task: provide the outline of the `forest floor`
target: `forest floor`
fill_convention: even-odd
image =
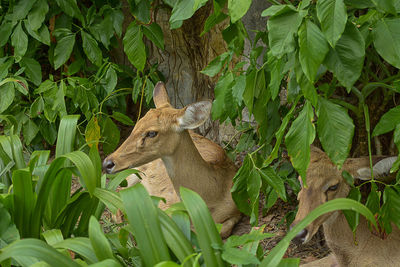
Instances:
[[[274,237],[263,240],[261,243],[265,252],[267,252],[276,246],[279,241],[284,238],[288,230],[284,218],[287,213],[296,209],[296,203],[283,202],[280,198],[265,216],[260,216],[259,219],[258,226],[266,225],[265,228],[265,232],[274,234]],[[325,242],[322,229],[320,229],[307,244],[296,244],[292,242],[286,252],[284,257],[291,258],[300,258],[302,264],[314,261],[324,257],[328,255],[330,251]],[[237,235],[241,235],[250,232],[251,228],[249,217],[245,216],[241,220],[235,227],[232,234]],[[262,203],[260,203],[260,207],[262,207]]]

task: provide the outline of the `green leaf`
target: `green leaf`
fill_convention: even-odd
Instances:
[[[64,240],[62,233],[59,229],[51,229],[53,230],[48,230],[42,233],[42,235],[45,240],[48,244],[52,246],[55,244]]]
[[[354,187],[354,179],[352,175],[348,172],[345,170],[343,170],[342,173],[342,177],[346,182],[349,186]]]
[[[171,29],[176,29],[180,27],[181,27],[183,20],[185,20],[191,17],[192,17],[196,10],[193,10],[194,4],[195,4],[195,0],[177,0],[173,8],[170,19],[169,20]]]
[[[15,6],[13,8],[12,20],[17,21],[25,18],[28,13],[31,9],[34,4],[35,4],[36,0],[27,1],[21,0],[19,0]]]
[[[0,47],[3,47],[7,42],[9,38],[13,28],[13,26],[12,22],[7,22],[5,21],[1,24],[0,29]]]
[[[11,37],[11,43],[14,48],[14,56],[16,56],[16,62],[17,62],[25,55],[28,45],[28,38],[26,34],[22,28],[22,21],[20,21],[14,30],[14,31]]]
[[[342,166],[350,151],[355,127],[352,120],[345,109],[345,108],[333,103],[327,99],[320,97],[319,102],[317,128],[318,136],[324,150],[335,165]]]
[[[243,98],[243,94],[245,90],[246,86],[246,76],[244,75],[240,75],[236,77],[235,78],[235,82],[233,86],[232,87],[232,94],[233,98],[238,106],[239,106],[242,104]]]
[[[287,200],[286,195],[286,191],[284,183],[284,181],[275,171],[275,170],[270,167],[267,167],[260,170],[261,177],[267,182],[267,184],[271,186],[279,195],[281,199],[285,201]]]
[[[113,115],[112,113],[111,117],[120,122],[124,124],[129,126],[133,126],[134,124],[134,123],[131,118],[130,118],[126,115],[119,112],[113,111]]]
[[[371,212],[375,215],[379,212],[380,208],[380,192],[378,196],[377,188],[376,184],[372,183],[371,184],[371,190],[369,194],[365,205],[369,208]]]
[[[347,20],[347,15],[346,8],[342,0],[318,0],[316,6],[317,14],[318,18],[321,23],[322,32],[323,32],[327,40],[332,47],[335,47],[337,41],[340,39],[341,35],[345,29],[346,24]]]
[[[43,0],[37,0],[34,4],[28,16],[28,25],[29,23],[31,29],[33,30],[37,30],[41,27],[43,22],[44,22],[46,15],[49,10],[49,7],[47,1]]]
[[[153,203],[149,195],[142,184],[137,184],[129,188],[121,191],[120,193],[131,228],[141,254],[141,256],[146,266],[154,266],[157,262],[170,260],[169,252],[162,234],[156,208]],[[142,203],[139,205],[132,205],[132,203]]]
[[[161,229],[167,245],[182,264],[186,259],[186,264],[183,266],[193,266],[194,258],[187,259],[188,256],[194,254],[195,252],[192,245],[189,241],[185,236],[183,232],[173,220],[164,212],[158,209],[158,216],[160,223]],[[189,229],[190,232],[190,223],[188,219]],[[172,216],[174,217],[174,213]]]
[[[4,248],[7,245],[21,238],[15,224],[12,222],[11,217],[8,211],[3,205],[4,204],[0,203],[0,216],[1,220],[0,227],[0,249]]]
[[[101,82],[102,82],[103,86],[108,94],[112,94],[111,93],[115,88],[117,84],[118,80],[118,78],[116,72],[113,67],[110,66],[107,70],[107,71]]]
[[[42,80],[42,76],[41,65],[35,59],[31,58],[23,57],[19,63],[21,67],[25,67],[25,72],[30,80],[37,86],[38,86],[41,84]]]
[[[230,72],[219,80],[214,90],[215,92],[215,99],[212,106],[212,116],[213,120],[218,119],[221,121],[225,120],[227,116],[227,112],[229,111],[228,107],[230,107],[226,104],[233,104],[226,101],[227,97],[228,99],[228,95],[232,95],[232,87],[230,86],[233,82],[233,74]]]
[[[75,42],[75,34],[71,33],[63,37],[59,40],[57,42],[54,52],[54,68],[57,69],[61,66],[69,59],[73,49]]]
[[[310,158],[310,146],[314,140],[315,136],[315,128],[312,122],[314,117],[314,113],[311,104],[307,101],[302,110],[298,116],[293,122],[285,138],[285,143],[292,163],[294,167],[299,173],[302,178],[306,177],[306,171],[309,164]]]
[[[148,25],[144,25],[142,29],[145,36],[151,41],[158,47],[163,50],[164,48],[164,39],[163,32],[160,26],[155,22],[151,23],[153,24]]]
[[[304,73],[312,83],[316,80],[315,79],[318,69],[322,63],[325,57],[329,50],[328,44],[325,38],[320,30],[311,20],[307,19],[301,26],[299,30],[299,59]]]
[[[372,1],[375,5],[377,7],[383,11],[391,14],[395,15],[400,12],[400,3],[396,0],[372,0]]]
[[[0,96],[1,94],[0,101],[0,113],[4,112],[12,103],[14,99],[15,93],[14,84],[13,82],[9,82],[0,86]]]
[[[102,228],[99,223],[94,216],[91,216],[89,223],[89,238],[94,251],[98,260],[114,259],[114,256],[109,242],[105,236],[103,232]]]
[[[81,256],[90,264],[94,263],[98,261],[93,248],[92,246],[89,238],[81,237],[78,237],[74,238],[69,238],[65,240],[59,242],[52,245],[54,248],[61,249],[67,249],[72,251],[80,255]]]
[[[273,5],[263,11],[261,15],[262,16],[278,16],[281,14],[285,13],[289,10],[296,11],[296,9],[291,5]]]
[[[400,18],[383,18],[377,22],[372,32],[373,34],[374,45],[376,49],[380,56],[389,63],[397,68],[400,68],[400,33],[398,30],[400,27]]]
[[[64,12],[68,15],[72,17],[78,18],[81,22],[84,22],[84,19],[78,6],[76,2],[76,0],[56,0],[57,3]]]
[[[287,6],[279,15],[276,15],[268,19],[267,25],[269,33],[269,45],[271,49],[272,54],[278,58],[280,58],[285,54],[292,53],[295,49],[295,44],[294,35],[296,34],[305,14],[303,11],[299,12],[295,11]]]
[[[235,265],[246,264],[259,264],[260,262],[255,255],[254,255],[247,251],[243,249],[234,248],[230,247],[228,247],[223,250],[222,258],[227,262],[231,264],[237,264]]]
[[[146,55],[145,46],[142,39],[143,35],[142,32],[141,27],[134,22],[132,22],[129,26],[127,30],[123,39],[124,51],[127,56],[129,60],[134,66],[138,71],[143,71],[146,61]]]
[[[120,133],[118,128],[112,120],[108,117],[104,120],[104,121],[101,126],[102,131],[102,135],[104,138],[103,149],[105,154],[107,155],[113,152],[119,143],[120,137]]]
[[[24,143],[28,146],[31,142],[36,136],[39,131],[39,127],[30,119],[29,119],[27,124],[24,125],[23,128]]]
[[[344,32],[340,39],[336,44],[336,48],[331,48],[325,60],[325,64],[328,68],[349,91],[353,85],[359,78],[363,67],[365,52],[365,43],[363,38],[356,26],[351,23],[348,23]]]
[[[270,81],[269,86],[268,86],[271,92],[271,97],[273,101],[278,95],[281,88],[281,82],[284,75],[283,72],[284,62],[282,58],[279,59],[274,56],[273,56],[271,52],[269,52],[268,55],[268,59],[267,63],[269,67],[270,71],[271,78]]]
[[[290,231],[270,252],[263,260],[259,266],[263,267],[265,266],[272,267],[276,267],[279,263],[284,255],[292,239],[303,229],[309,224],[317,218],[322,215],[336,210],[352,210],[356,211],[360,213],[364,216],[376,227],[376,222],[374,217],[370,211],[365,206],[358,202],[350,199],[345,199],[341,198],[329,201],[319,206],[308,214],[302,221],[294,226]]]
[[[344,214],[349,225],[353,233],[355,233],[356,230],[359,223],[359,220],[360,214],[354,211],[348,210],[344,210],[343,213]],[[358,202],[360,202],[361,198],[361,194],[359,188],[355,187],[351,189],[347,197],[347,198],[355,200]]]
[[[231,18],[231,23],[234,23],[242,18],[247,12],[252,2],[252,0],[228,0],[228,8],[229,14]]]
[[[50,246],[43,241],[36,239],[29,239],[25,239],[19,240],[13,243],[2,249],[2,253],[0,255],[0,262],[1,262],[9,258],[16,258],[21,256],[34,258],[45,262],[51,266],[68,267],[80,267],[81,265],[71,259],[70,257],[63,254]],[[32,265],[36,260],[30,259]]]
[[[202,73],[208,76],[213,77],[217,74],[219,73],[226,63],[229,57],[229,52],[226,52],[222,54],[213,59],[201,72]]]
[[[400,106],[398,106],[391,109],[383,115],[380,119],[378,123],[374,128],[372,136],[377,136],[391,131],[395,129],[397,124],[400,122]]]
[[[59,125],[58,133],[56,149],[56,153],[55,157],[57,158],[74,150],[74,146],[76,130],[77,122],[79,118],[79,115],[70,115],[63,117],[60,122],[60,127]]]
[[[131,11],[135,18],[145,24],[149,24],[151,19],[150,16],[150,10],[151,8],[150,1],[146,0],[141,0],[137,1],[133,1],[136,3],[131,3],[133,2],[132,0],[130,4],[131,6]]]
[[[247,191],[249,196],[250,202],[251,213],[250,218],[250,223],[253,225],[257,223],[258,221],[258,215],[259,199],[259,195],[262,184],[260,173],[254,168],[250,171],[250,173],[247,182]]]
[[[98,147],[98,143],[101,137],[100,131],[100,127],[98,123],[98,120],[96,116],[93,116],[88,123],[85,130],[85,140],[90,148],[91,147],[94,145],[97,147]]]
[[[25,28],[26,28],[29,34],[37,40],[49,46],[50,46],[50,33],[48,27],[44,24],[36,31],[32,30],[27,22],[28,21],[24,21]]]
[[[183,202],[188,212],[197,234],[198,242],[202,251],[203,256],[204,260],[206,266],[224,266],[222,259],[221,254],[218,250],[214,249],[213,246],[218,246],[222,247],[223,243],[221,238],[215,226],[215,224],[207,207],[204,201],[197,193],[188,189],[181,187],[180,190],[180,194]]]
[[[399,191],[394,190],[394,188],[387,186],[383,194],[383,204],[380,211],[381,218],[383,222],[386,233],[390,234],[392,230],[392,227],[391,223],[392,223],[396,224],[398,228],[400,225],[400,196],[398,192]],[[398,186],[396,189],[398,190]]]
[[[116,213],[118,209],[123,210],[122,200],[116,192],[111,191],[104,189],[99,188],[95,188],[94,192],[94,196],[95,196],[107,206],[110,211],[114,214]]]
[[[202,33],[201,32],[200,37],[211,30],[214,26],[218,24],[224,20],[228,17],[227,15],[221,12],[217,13],[214,12],[208,17],[204,25],[204,29]]]
[[[97,66],[100,66],[102,62],[102,53],[100,49],[96,40],[89,34],[82,30],[81,33],[82,40],[83,44],[83,49],[88,58],[91,62]]]

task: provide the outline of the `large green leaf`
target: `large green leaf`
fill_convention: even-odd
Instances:
[[[94,216],[91,216],[89,224],[89,238],[94,251],[99,261],[105,260],[108,259],[114,259],[114,256],[109,242],[105,236],[101,226]]]
[[[15,95],[14,83],[13,82],[9,82],[0,86],[0,92],[1,96],[0,101],[0,113],[1,113],[7,109],[12,103],[14,99]]]
[[[285,143],[292,163],[295,168],[303,179],[306,177],[306,171],[309,164],[310,158],[310,144],[314,141],[315,135],[315,128],[312,122],[314,117],[314,113],[311,104],[307,101],[304,106],[302,110],[298,116],[293,122],[285,138]]]
[[[374,128],[372,136],[375,136],[380,135],[386,133],[395,129],[397,124],[400,122],[400,106],[398,106],[391,109],[383,115],[380,119],[378,123]]]
[[[164,212],[158,209],[158,216],[160,223],[162,232],[164,236],[166,242],[168,246],[174,254],[182,264],[186,259],[185,267],[193,266],[194,262],[194,257],[188,258],[189,255],[193,255],[195,252],[192,245],[174,221]]]
[[[20,21],[14,30],[14,31],[11,37],[11,43],[14,48],[14,54],[17,58],[16,57],[16,62],[18,62],[25,54],[27,50],[28,44],[28,37],[22,28],[22,21]]]
[[[318,0],[316,6],[317,14],[318,18],[321,23],[322,32],[323,32],[327,40],[332,47],[335,47],[336,43],[340,38],[345,28],[347,20],[347,15],[346,8],[344,4],[343,0]]]
[[[252,2],[252,0],[228,0],[228,6],[229,14],[231,18],[231,23],[234,23],[242,18],[247,12]]]
[[[146,55],[145,46],[143,42],[143,34],[140,26],[133,22],[132,22],[127,29],[127,30],[123,39],[124,51],[127,56],[129,60],[137,70],[142,71],[144,68],[146,61]]]
[[[83,49],[88,58],[91,62],[97,66],[100,66],[102,62],[102,54],[101,50],[98,46],[98,44],[96,40],[88,33],[82,30],[81,33],[82,40],[83,44]]]
[[[0,201],[0,219],[1,217],[0,224],[0,250],[7,245],[19,239],[21,237],[20,236],[15,224],[11,221],[11,217],[9,213]]]
[[[217,74],[219,73],[226,63],[229,57],[229,54],[230,53],[226,52],[222,54],[213,59],[201,72],[202,73],[208,76],[213,77]]]
[[[143,26],[143,32],[146,37],[150,40],[158,47],[161,49],[164,49],[164,39],[163,32],[160,26],[155,22],[154,22],[148,26],[146,25]]]
[[[37,0],[34,4],[31,10],[28,15],[28,25],[29,23],[31,29],[35,31],[39,29],[42,25],[42,24],[45,19],[46,15],[49,10],[49,8],[48,4],[46,0]]]
[[[223,122],[227,117],[227,113],[231,110],[230,108],[233,103],[226,100],[230,97],[232,97],[232,88],[231,84],[233,83],[233,75],[230,71],[230,73],[222,77],[218,82],[215,88],[215,99],[212,106],[212,116],[213,120],[218,119]]]
[[[314,82],[318,69],[322,63],[325,57],[329,50],[329,46],[324,36],[318,26],[314,24],[311,20],[307,19],[301,26],[299,30],[299,57],[300,63],[304,73],[311,82]]]
[[[69,16],[78,18],[82,23],[84,20],[84,19],[78,6],[76,2],[76,0],[56,0],[57,3],[64,12]]]
[[[35,124],[33,120],[29,119],[27,123],[25,125],[24,123],[23,129],[24,143],[28,146],[31,142],[36,136],[39,131],[39,127]]]
[[[376,49],[380,56],[395,67],[400,68],[400,18],[383,18],[377,22],[375,27],[373,29],[373,33],[374,45]]]
[[[73,151],[74,150],[73,146],[74,146],[76,131],[77,122],[79,118],[79,115],[67,115],[69,116],[64,116],[61,120],[60,125],[58,131],[57,143],[56,148],[56,158],[62,155]]]
[[[222,259],[220,251],[213,247],[218,246],[222,247],[223,243],[221,238],[215,226],[215,224],[207,207],[204,201],[197,193],[188,189],[181,187],[180,190],[180,194],[183,202],[188,212],[197,234],[197,238],[204,258],[205,266],[226,266]]]
[[[101,128],[102,130],[102,136],[104,137],[103,150],[106,155],[107,155],[113,152],[119,143],[120,137],[120,133],[118,128],[112,120],[108,117],[106,117],[103,123]]]
[[[284,183],[284,181],[275,171],[275,170],[270,167],[267,167],[260,170],[261,177],[266,181],[268,185],[269,185],[279,194],[280,198],[286,201],[286,191]]]
[[[317,129],[318,135],[325,152],[326,152],[333,163],[341,167],[348,155],[350,150],[355,127],[352,120],[349,116],[344,108],[320,96],[319,101]]]
[[[297,32],[300,25],[306,13],[303,11],[298,12],[287,6],[278,13],[280,15],[275,15],[269,18],[267,25],[269,32],[269,44],[273,55],[280,58],[285,54],[293,52],[295,49],[295,45],[294,36]]]
[[[17,21],[25,18],[28,13],[31,9],[34,4],[35,4],[36,0],[27,1],[21,0],[19,0],[13,8],[13,12],[12,16],[13,20]]]
[[[70,238],[56,243],[52,245],[54,248],[61,249],[67,249],[72,251],[80,255],[81,256],[90,264],[97,262],[97,258],[95,254],[89,238],[81,237],[78,237],[74,238]]]
[[[183,20],[185,20],[191,17],[192,17],[196,10],[193,10],[194,4],[195,4],[195,0],[176,0],[173,8],[169,22],[170,22],[170,27],[171,29],[175,29],[181,27]]]
[[[142,184],[137,184],[129,188],[121,191],[120,193],[128,219],[143,260],[146,266],[153,266],[157,263],[163,261],[170,260],[168,249],[164,238],[161,229],[156,208],[146,190]]]
[[[323,204],[319,206],[308,214],[304,219],[293,227],[290,231],[270,252],[263,260],[259,266],[266,267],[274,267],[278,266],[288,247],[292,239],[303,229],[309,224],[317,218],[322,215],[336,210],[352,210],[360,213],[364,216],[376,227],[376,221],[372,213],[365,206],[358,202],[351,199],[334,199]]]
[[[365,51],[365,44],[364,39],[357,27],[351,23],[347,23],[345,30],[339,41],[336,44],[335,48],[331,48],[325,60],[325,63],[329,70],[334,73],[338,80],[349,90],[358,79],[361,73],[364,61]]]
[[[54,68],[57,69],[61,66],[69,59],[73,49],[75,42],[75,34],[71,33],[63,37],[59,40],[57,42],[54,52]]]
[[[64,254],[58,251],[39,239],[29,239],[25,239],[19,240],[7,246],[1,250],[0,257],[0,262],[1,262],[9,258],[17,258],[21,256],[35,258],[31,260],[31,264],[35,263],[37,259],[45,262],[51,266],[68,267],[80,267],[80,265]]]
[[[30,80],[37,86],[38,86],[41,84],[42,80],[42,75],[41,66],[39,63],[39,62],[32,58],[23,57],[21,61],[19,63],[21,67],[25,67],[25,72]]]
[[[1,24],[0,29],[0,47],[2,47],[6,44],[9,39],[9,37],[12,31],[13,27],[13,26],[12,22],[7,22],[5,21]],[[1,75],[0,77],[1,79]]]

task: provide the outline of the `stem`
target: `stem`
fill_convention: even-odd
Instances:
[[[338,99],[331,99],[331,101],[344,107],[352,111],[357,115],[360,113],[359,108],[355,106],[342,100]]]
[[[149,77],[145,76],[145,80],[142,86],[141,97],[138,116],[137,118],[137,122],[136,123],[139,121],[141,114],[142,107],[144,94],[144,90],[147,80],[147,78]]]
[[[353,86],[351,89],[352,92],[358,97],[360,105],[362,102],[363,104],[365,100],[363,95],[357,88]]]
[[[380,82],[371,82],[364,86],[362,90],[362,94],[364,97],[365,100],[376,88],[380,88],[381,87],[386,88],[392,90],[394,90],[394,87],[390,85]]]
[[[370,127],[369,112],[368,107],[365,103],[363,106],[365,119],[365,123],[367,134],[368,147],[369,159],[370,163],[371,177],[372,181],[374,181],[373,170],[372,159],[371,144]]]

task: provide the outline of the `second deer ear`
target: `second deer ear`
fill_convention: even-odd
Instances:
[[[164,83],[160,81],[155,85],[153,93],[153,100],[155,104],[156,108],[160,107],[166,104],[170,104],[170,100],[168,96],[166,88]]]
[[[210,115],[212,105],[210,101],[202,101],[200,102],[194,103],[190,105],[189,105],[183,109],[184,113],[176,120],[178,120],[178,124],[181,129],[193,129],[198,127],[204,123],[208,118]]]

